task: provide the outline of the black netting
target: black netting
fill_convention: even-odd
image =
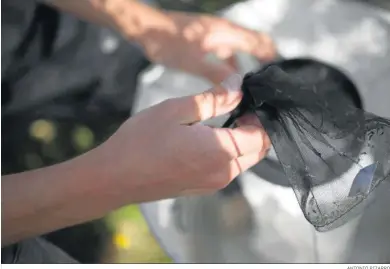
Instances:
[[[244,97],[242,102],[223,127],[229,127],[237,117],[245,113],[256,113],[270,137],[280,163],[295,193],[304,214],[308,221],[320,231],[325,231],[340,226],[361,212],[375,196],[375,190],[383,180],[390,180],[390,120],[376,116],[363,110],[356,88],[344,73],[326,64],[311,59],[296,59],[276,62],[264,67],[259,71],[245,75],[242,87]]]

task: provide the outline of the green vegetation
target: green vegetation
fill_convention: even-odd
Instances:
[[[138,207],[139,206],[131,205],[118,210],[109,215],[106,219],[108,225],[114,232],[113,240],[114,250],[108,258],[109,262],[124,263],[168,263],[172,262],[171,260],[164,252],[158,244],[151,233]]]

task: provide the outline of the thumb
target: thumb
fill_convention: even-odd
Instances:
[[[241,86],[242,82],[242,76],[238,74],[233,74],[225,79],[222,83],[202,93],[196,95],[183,97],[176,99],[177,105],[181,107],[181,109],[175,109],[178,111],[177,118],[181,124],[191,124],[209,119],[230,112],[238,105],[241,100],[242,96]]]

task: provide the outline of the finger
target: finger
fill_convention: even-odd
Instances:
[[[228,77],[236,73],[236,71],[232,67],[227,64],[223,62],[213,62],[206,60],[208,59],[203,59],[195,65],[196,64],[192,65],[188,71],[204,78],[208,80],[215,85],[217,85],[222,81]]]
[[[267,150],[270,146],[270,142],[269,138],[264,129],[257,126],[247,125],[248,126],[243,126],[233,129],[222,128],[213,130],[220,144],[222,152],[223,150],[225,155],[227,152],[232,160],[245,155],[255,152],[261,152]]]
[[[261,60],[265,61],[269,61],[275,58],[277,54],[277,50],[275,44],[270,36],[264,33],[257,33],[254,38],[254,43],[253,41],[252,46],[250,49],[251,54],[252,54],[257,57]]]
[[[253,113],[249,113],[247,114],[246,114],[237,119],[236,122],[237,126],[241,126],[250,125],[259,126],[257,127],[263,128],[263,126],[260,121],[258,117],[254,114]]]
[[[223,51],[234,50],[242,51],[255,56],[261,60],[266,61],[270,61],[276,57],[276,46],[272,39],[268,34],[247,29],[233,25],[231,25],[229,31],[220,32],[215,34],[211,36],[206,44],[210,50],[218,52],[223,45]],[[226,47],[228,43],[228,47]]]
[[[242,97],[241,87],[242,77],[238,74],[234,74],[222,82],[221,85],[216,86],[209,90],[198,95],[182,97],[183,98],[177,98],[175,106],[177,111],[176,120],[178,120],[180,124],[191,124],[225,114],[233,110],[239,103]]]
[[[261,152],[257,152],[242,156],[236,159],[232,160],[230,164],[231,178],[235,178],[236,177],[243,172],[244,172],[261,161],[267,155],[268,151],[269,150],[262,150]]]
[[[237,45],[236,49],[247,53],[253,55],[259,59],[263,61],[270,61],[276,57],[276,48],[275,44],[270,36],[264,33],[258,32],[251,30],[245,29],[241,29],[240,34],[241,38],[237,39],[237,40],[242,42],[235,44]]]

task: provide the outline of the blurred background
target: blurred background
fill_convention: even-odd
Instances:
[[[47,44],[49,56],[38,65],[33,57],[28,56],[30,50],[25,51],[28,65],[18,68],[27,74],[22,80],[18,74],[2,81],[2,104],[9,107],[6,113],[2,113],[2,174],[18,172],[54,164],[76,156],[96,146],[110,136],[131,113],[140,85],[141,76],[151,65],[137,45],[129,43],[112,31],[82,22],[67,14],[61,13],[42,5],[36,6],[46,19],[41,22],[47,29],[48,36],[35,36]],[[46,238],[56,244],[82,263],[168,263],[173,262],[155,239],[137,205],[131,205],[112,213],[103,219],[47,234]],[[230,0],[151,0],[147,3],[163,8],[188,11],[216,13],[240,1]],[[362,0],[368,7],[372,5],[384,12],[390,8],[390,2],[385,0]],[[12,101],[9,97],[11,90],[16,93]],[[263,0],[252,0],[251,3]],[[49,80],[42,81],[47,76]],[[50,36],[56,36],[55,40]]]

